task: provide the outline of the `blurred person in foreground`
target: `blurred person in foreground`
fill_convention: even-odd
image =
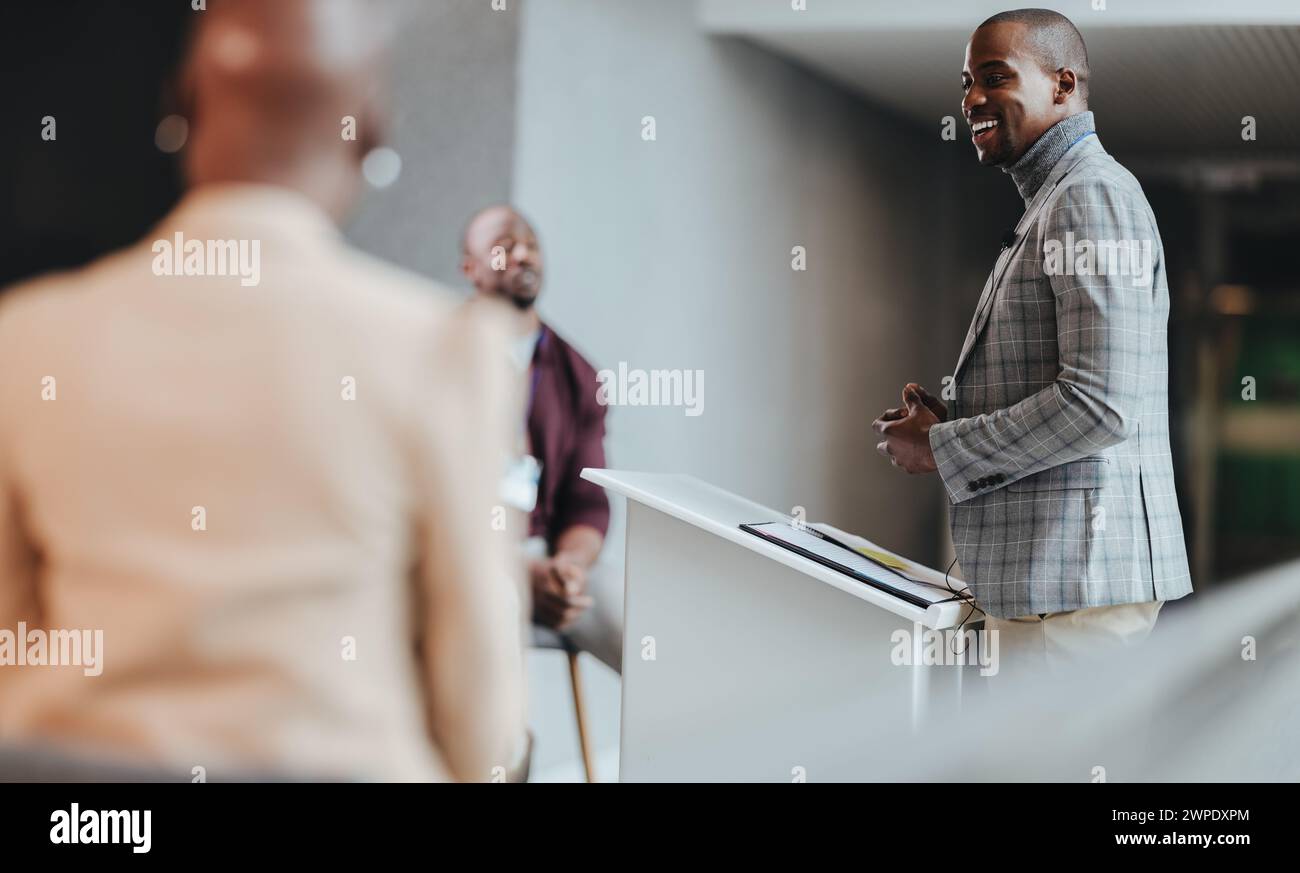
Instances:
[[[535,305],[543,283],[543,259],[540,243],[531,225],[512,206],[498,205],[482,209],[467,222],[462,241],[462,271],[473,284],[478,298],[506,301],[514,309],[514,361],[526,381],[527,409],[518,421],[518,453],[534,460],[536,499],[530,515],[525,554],[533,606],[534,643],[560,646],[590,653],[614,670],[621,672],[623,602],[623,579],[619,567],[598,561],[610,521],[610,505],[602,488],[579,477],[583,467],[604,468],[605,407],[597,401],[598,374],[580,353],[541,320]]]
[[[380,70],[393,23],[386,5],[360,0],[216,0],[198,16],[180,87],[191,131],[183,155],[188,194],[142,242],[81,269],[37,279],[0,296],[0,628],[102,630],[98,667],[36,665],[0,666],[0,742],[58,747],[219,775],[233,771],[376,780],[497,780],[523,759],[522,588],[510,563],[511,544],[489,525],[515,406],[502,313],[486,305],[466,310],[426,281],[348,248],[335,226],[358,196],[361,159],[376,143]],[[340,136],[344,116],[357,118],[359,138]]]

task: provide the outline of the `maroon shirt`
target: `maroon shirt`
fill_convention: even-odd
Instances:
[[[602,488],[579,477],[584,467],[602,468],[606,465],[603,445],[605,408],[596,401],[598,385],[595,369],[576,351],[543,323],[529,373],[530,395],[527,424],[531,453],[542,465],[536,505],[530,517],[530,536],[544,536],[552,554],[559,536],[572,525],[588,525],[604,535],[609,527],[610,506]]]

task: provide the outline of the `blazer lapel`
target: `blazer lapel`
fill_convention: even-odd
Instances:
[[[1002,251],[984,288],[953,373],[955,382],[986,323],[998,289],[1007,269],[1023,248],[1026,240],[1025,230],[1031,227],[1054,189],[1075,165],[1092,151],[1091,144],[1085,140],[1061,159],[1038,191],[1015,228],[1015,240],[1012,245]]]

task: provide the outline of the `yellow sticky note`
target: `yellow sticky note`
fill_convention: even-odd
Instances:
[[[869,558],[893,569],[902,570],[907,570],[909,566],[908,563],[892,555],[875,550],[862,547],[855,549],[865,556]]]

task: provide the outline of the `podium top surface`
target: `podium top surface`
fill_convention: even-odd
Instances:
[[[762,522],[791,522],[791,516],[729,492],[689,475],[586,468],[580,473],[583,478],[607,489],[778,562],[805,575],[888,611],[931,628],[952,627],[960,621],[960,610],[955,603],[937,604],[926,610],[879,589],[741,530],[739,524]],[[852,536],[829,525],[813,525],[836,537]]]

